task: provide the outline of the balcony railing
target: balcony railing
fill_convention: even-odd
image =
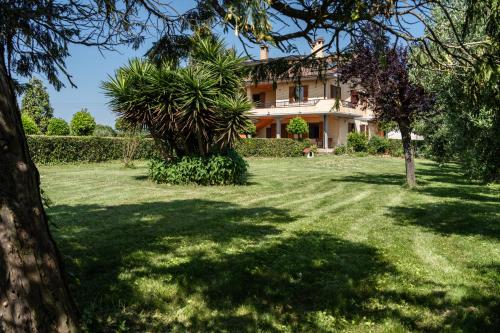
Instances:
[[[255,108],[284,108],[293,107],[310,106],[314,106],[321,100],[319,99],[311,99],[313,100],[294,102],[286,101],[282,101],[263,103],[259,102],[253,103],[255,104]],[[342,106],[346,108],[356,108],[357,104],[347,101],[340,101]]]
[[[341,101],[342,106],[348,108],[356,108],[356,106],[357,104],[347,101]]]
[[[303,101],[296,102],[284,101],[279,101],[272,103],[263,103],[259,102],[255,103],[255,107],[258,108],[284,108],[293,107],[310,106],[314,106],[320,101],[317,99],[313,100]]]

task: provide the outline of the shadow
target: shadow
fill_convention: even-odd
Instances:
[[[104,318],[110,317],[119,319],[121,315],[120,308],[115,302],[119,299],[132,307],[137,300],[131,298],[136,286],[118,278],[123,271],[139,269],[148,270],[151,264],[142,258],[137,259],[133,256],[138,253],[150,253],[152,257],[176,252],[182,245],[209,242],[219,245],[234,242],[256,242],[280,234],[279,225],[295,221],[300,216],[290,216],[287,211],[270,207],[255,207],[247,208],[226,202],[192,199],[113,206],[89,205],[54,205],[49,208],[50,219],[60,227],[53,231],[65,260],[68,272],[71,278],[71,289],[81,307],[85,322],[90,322],[90,331],[107,331],[102,327],[109,327],[109,332],[117,329],[118,322],[109,323]]]
[[[447,201],[449,202],[428,203],[405,207],[406,206],[389,207],[389,211],[388,215],[402,225],[413,224],[443,235],[478,235],[495,239],[500,239],[500,209],[499,204],[493,203],[457,201]]]
[[[320,313],[335,314],[346,320],[362,318],[366,313],[362,303],[376,293],[375,280],[379,275],[392,271],[391,267],[381,259],[374,248],[340,239],[329,235],[315,232],[295,233],[285,239],[242,253],[215,258],[201,255],[192,258],[187,262],[165,268],[157,272],[158,276],[172,276],[180,290],[179,307],[185,306],[184,300],[195,295],[203,299],[210,313],[214,314],[207,320],[201,315],[194,313],[185,322],[174,322],[170,328],[174,331],[184,331],[188,329],[197,332],[211,331],[224,332],[233,332],[278,331],[278,327],[287,327],[292,331],[303,332],[308,331],[317,332],[326,329],[313,315]],[[248,309],[239,313],[234,309]],[[137,278],[142,278],[140,273]]]
[[[381,324],[391,321],[402,331],[413,329],[423,331],[457,330],[463,327],[480,328],[483,332],[497,325],[492,313],[498,309],[498,297],[475,291],[475,295],[454,303],[446,296],[450,286],[432,286],[425,295],[405,286],[394,288],[382,281],[397,281],[406,279],[372,246],[341,239],[325,232],[288,232],[286,226],[301,216],[292,216],[285,210],[268,207],[243,207],[227,202],[192,199],[110,206],[90,205],[67,206],[61,205],[50,207],[50,216],[62,227],[55,231],[61,252],[67,254],[65,260],[72,275],[71,288],[79,304],[86,330],[92,332],[150,331],[155,332],[274,332],[278,331],[311,332],[339,331],[353,323],[368,322]],[[426,311],[432,313],[446,313],[446,318],[439,324],[421,323],[421,315]],[[483,267],[488,274],[499,267]],[[428,282],[414,281],[410,285],[419,286]],[[412,306],[411,311],[404,311],[408,304]]]

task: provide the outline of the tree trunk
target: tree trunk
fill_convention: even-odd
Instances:
[[[41,201],[38,172],[30,157],[12,82],[5,68],[2,51],[0,55],[0,332],[78,332],[76,309],[70,296],[64,276],[59,253],[49,231],[46,215]]]
[[[406,172],[406,180],[407,184],[410,188],[416,186],[415,166],[414,155],[413,149],[411,143],[411,128],[408,124],[404,122],[398,123],[401,134],[403,148],[404,152]]]

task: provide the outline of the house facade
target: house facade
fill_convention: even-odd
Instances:
[[[290,119],[298,116],[304,119],[309,125],[309,133],[305,136],[322,149],[329,150],[337,146],[347,144],[347,134],[354,131],[365,133],[370,137],[374,135],[383,135],[374,119],[373,112],[368,108],[364,108],[358,100],[358,90],[349,84],[340,84],[335,70],[330,70],[319,80],[318,75],[308,74],[301,76],[299,85],[291,80],[278,81],[274,86],[272,82],[247,83],[246,89],[248,98],[253,102],[254,107],[250,113],[256,126],[256,137],[263,138],[279,138],[294,137],[285,130]],[[260,53],[260,62],[269,61],[267,47],[263,46]],[[322,46],[322,41],[320,38],[312,49],[312,53]],[[316,56],[322,56],[321,52],[317,52]]]

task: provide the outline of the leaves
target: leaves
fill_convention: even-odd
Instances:
[[[191,43],[193,47],[189,53],[188,66],[183,69],[170,61],[161,61],[154,63],[147,60],[132,59],[127,66],[121,68],[106,82],[101,85],[110,99],[109,105],[124,121],[137,127],[148,128],[155,139],[162,144],[171,158],[194,154],[205,155],[209,153],[230,148],[251,123],[247,115],[252,106],[246,96],[242,94],[246,69],[244,65],[245,58],[238,57],[234,50],[226,49],[220,39],[195,37]]]

